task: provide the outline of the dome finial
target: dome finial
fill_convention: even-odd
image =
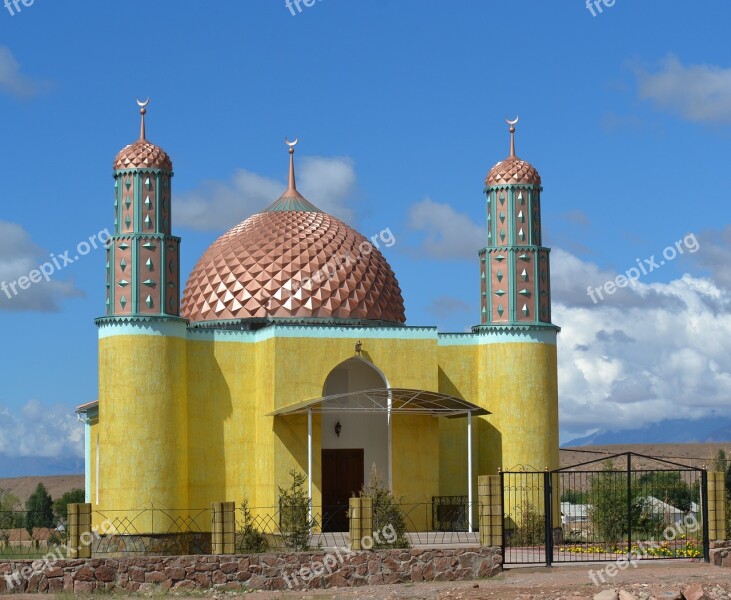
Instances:
[[[298,137],[292,143],[285,137],[285,143],[289,148],[290,159],[288,189],[286,193],[285,191],[285,196],[291,196],[298,195],[296,188],[295,172],[294,167],[294,148],[298,142]]]
[[[514,135],[516,130],[515,127],[519,120],[519,116],[515,116],[517,117],[512,121],[506,118],[506,123],[510,125],[509,131],[511,135],[510,152],[510,157],[516,157],[515,150],[515,142]]]
[[[138,99],[136,100],[138,105],[140,108],[141,119],[140,134],[140,140],[146,140],[145,121],[146,107],[149,103],[150,99],[149,96],[146,101],[142,102]]]

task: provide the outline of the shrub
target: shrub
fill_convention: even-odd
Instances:
[[[409,543],[406,537],[406,530],[405,517],[400,505],[402,500],[396,497],[387,489],[374,464],[371,469],[369,485],[364,485],[361,491],[361,497],[371,498],[372,502],[373,517],[372,521],[374,534],[378,533],[378,538],[374,535],[374,549],[398,548],[409,548]],[[394,530],[397,539],[392,543],[387,542],[380,533],[387,527]]]
[[[310,519],[310,500],[304,488],[306,477],[294,469],[289,472],[292,479],[290,487],[286,489],[279,487],[280,501],[280,528],[285,545],[297,551],[301,551],[310,549],[311,530],[318,525],[314,518]]]
[[[244,500],[241,507],[242,515],[242,523],[240,528],[236,537],[236,550],[240,553],[259,553],[266,552],[268,548],[268,542],[266,536],[255,527],[255,520],[250,511],[248,505],[248,500]]]

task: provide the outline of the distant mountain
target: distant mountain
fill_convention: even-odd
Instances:
[[[84,472],[84,460],[76,457],[20,457],[10,456],[6,454],[0,453],[0,478],[6,478],[32,476],[67,475],[74,475]]]
[[[670,419],[647,425],[639,429],[621,430],[600,430],[583,438],[577,438],[562,444],[562,447],[575,447],[595,445],[636,444],[687,443],[731,442],[731,418],[709,417],[692,421],[681,419]]]

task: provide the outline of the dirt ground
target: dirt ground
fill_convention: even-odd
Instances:
[[[622,589],[633,594],[639,600],[671,600],[678,597],[677,593],[694,584],[703,585],[709,600],[729,600],[731,596],[731,570],[711,566],[701,563],[667,561],[647,562],[620,572],[613,578],[607,578],[607,583],[597,586],[591,581],[589,572],[605,568],[607,563],[558,566],[551,568],[513,568],[492,579],[473,582],[447,582],[391,585],[321,590],[306,592],[257,592],[246,594],[225,593],[216,591],[202,592],[194,596],[174,596],[180,600],[210,598],[221,600],[243,596],[248,600],[270,600],[274,599],[295,600],[346,600],[351,599],[374,600],[475,600],[479,599],[504,600],[589,600],[602,590]],[[54,600],[50,595],[16,595],[0,597],[16,600]],[[67,600],[71,595],[62,593],[56,600]],[[157,599],[162,595],[154,594]]]
[[[597,571],[606,567],[607,563],[531,568],[513,568],[492,579],[473,582],[448,582],[373,586],[358,588],[283,593],[263,592],[248,594],[246,598],[252,600],[268,600],[279,598],[290,600],[301,599],[334,600],[360,599],[367,600],[472,600],[483,599],[506,600],[579,600],[592,599],[599,591],[626,589],[638,598],[662,600],[669,597],[663,593],[673,591],[678,592],[693,584],[700,584],[710,591],[717,587],[724,591],[708,594],[711,598],[727,599],[731,597],[731,570],[715,567],[702,563],[659,561],[645,563],[618,573],[614,578],[606,577],[607,584],[596,586],[590,578],[589,570]]]
[[[484,599],[507,600],[528,600],[532,599],[551,600],[567,599],[576,600],[590,599],[601,590],[624,589],[639,597],[663,599],[663,593],[670,591],[681,591],[691,584],[699,583],[710,590],[717,586],[726,592],[726,599],[731,593],[731,571],[703,564],[658,562],[639,565],[619,573],[613,578],[606,577],[607,584],[596,586],[590,578],[589,571],[603,569],[607,564],[558,566],[551,568],[516,568],[507,570],[496,578],[474,582],[451,582],[408,584],[314,591],[310,592],[260,592],[245,595],[249,600],[294,599],[341,600],[351,599],[376,600],[471,600]]]

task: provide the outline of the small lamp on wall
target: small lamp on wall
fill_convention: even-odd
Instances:
[[[341,429],[342,431],[342,426],[340,422],[338,421],[336,424],[334,429],[337,437],[340,437]]]

